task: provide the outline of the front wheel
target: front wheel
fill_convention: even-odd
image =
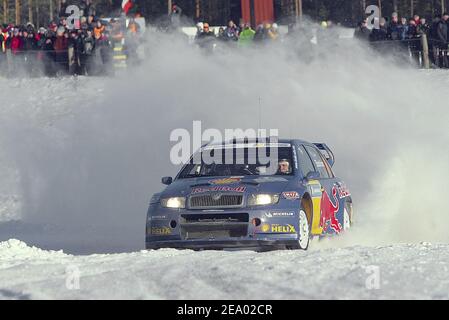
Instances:
[[[299,213],[298,238],[298,245],[299,249],[303,250],[307,250],[309,246],[310,242],[310,225],[308,220],[307,215],[303,209],[301,209]]]
[[[348,231],[352,226],[352,207],[350,203],[349,203],[345,206],[344,210],[343,221],[343,231]]]

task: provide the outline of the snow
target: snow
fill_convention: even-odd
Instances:
[[[192,299],[200,300],[217,299],[412,299],[449,299],[449,280],[447,276],[449,261],[449,245],[424,243],[371,247],[356,246],[343,248],[323,249],[317,248],[307,252],[299,251],[279,251],[260,253],[249,251],[230,252],[226,251],[210,251],[196,252],[188,250],[180,251],[169,249],[118,254],[100,254],[85,256],[75,256],[53,251],[42,251],[15,239],[0,243],[0,298],[7,299]],[[377,267],[379,271],[379,287],[371,285],[369,277]],[[73,274],[79,274],[79,287],[72,287],[68,281]]]
[[[374,298],[449,299],[449,245],[446,184],[449,173],[448,132],[447,94],[448,77],[445,71],[422,72],[407,67],[398,68],[378,58],[366,59],[364,48],[332,48],[332,55],[321,55],[323,61],[295,62],[288,53],[275,50],[276,60],[268,53],[226,55],[213,59],[179,45],[176,40],[151,46],[151,60],[128,78],[65,77],[54,79],[0,79],[1,104],[0,109],[0,299],[279,299],[367,299]],[[177,168],[168,165],[170,131],[176,128],[191,128],[193,120],[203,120],[204,129],[249,128],[257,124],[259,117],[265,128],[279,128],[282,136],[327,142],[337,155],[335,171],[345,179],[353,194],[357,223],[348,236],[312,244],[311,251],[278,251],[263,253],[247,251],[143,251],[145,214],[151,195],[161,189],[160,176],[175,175]],[[318,129],[316,123],[322,123],[323,115],[333,123]],[[227,110],[218,114],[213,110]]]

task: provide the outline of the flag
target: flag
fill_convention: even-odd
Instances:
[[[127,13],[128,15],[129,10],[133,7],[133,4],[131,0],[123,0],[122,3],[122,8],[126,15]]]

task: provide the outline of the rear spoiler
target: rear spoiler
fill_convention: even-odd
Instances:
[[[329,147],[326,144],[322,143],[314,143],[315,146],[320,150],[322,154],[326,159],[331,167],[334,165],[335,161],[335,157],[333,153]]]

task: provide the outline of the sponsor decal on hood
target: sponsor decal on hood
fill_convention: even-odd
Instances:
[[[246,191],[246,187],[244,186],[228,187],[230,186],[215,186],[213,187],[198,187],[192,188],[191,194],[205,193],[208,192],[230,192],[243,193]]]

